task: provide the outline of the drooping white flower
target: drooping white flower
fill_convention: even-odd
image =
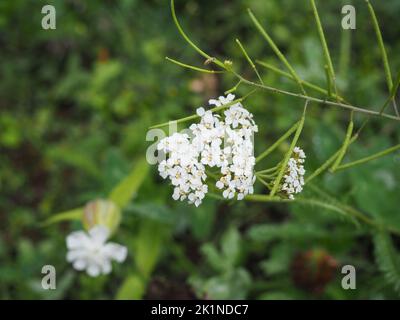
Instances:
[[[304,175],[305,173],[304,164],[306,156],[303,150],[299,147],[295,147],[293,151],[293,156],[289,159],[286,173],[283,178],[283,184],[281,190],[286,193],[289,199],[294,199],[294,194],[298,194],[298,193],[302,192],[304,184]]]
[[[81,271],[86,270],[87,274],[94,277],[104,274],[109,274],[112,269],[111,261],[114,260],[121,263],[126,259],[127,253],[127,247],[111,242],[106,242],[110,234],[108,228],[102,225],[96,225],[87,232],[83,231],[76,231],[67,236],[66,241],[68,250],[67,257],[67,261],[73,264],[73,266],[76,270]]]

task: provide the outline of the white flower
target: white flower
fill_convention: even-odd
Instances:
[[[305,170],[303,164],[305,161],[306,156],[303,150],[299,147],[295,147],[293,151],[293,156],[289,159],[285,176],[283,177],[284,181],[283,185],[281,189],[283,191],[286,193],[289,199],[294,199],[294,194],[298,194],[303,190],[304,182],[304,178]]]
[[[228,97],[221,96],[217,99],[210,99],[209,101],[209,105],[215,105],[217,107],[227,104],[233,101],[235,97],[235,95],[231,94],[231,93],[226,96]]]
[[[189,128],[193,137],[179,133],[175,133],[169,137],[162,139],[157,147],[167,155],[167,159],[162,161],[158,167],[160,175],[164,179],[169,178],[174,188],[173,199],[182,201],[187,199],[190,204],[200,205],[208,190],[205,180],[206,180],[205,166],[220,168],[222,176],[216,183],[217,189],[224,189],[222,194],[226,198],[232,199],[236,194],[238,200],[242,200],[247,194],[253,193],[255,159],[253,155],[253,135],[258,129],[253,119],[253,115],[239,103],[235,103],[224,112],[224,120],[217,114],[213,114],[211,110],[206,110],[202,107],[197,109],[196,113],[200,118],[200,122],[191,124]],[[221,106],[233,101],[235,97],[232,93],[226,97],[222,96],[217,99],[210,99],[209,105]]]
[[[203,182],[206,178],[204,165],[199,162],[199,150],[189,139],[188,135],[179,133],[174,133],[172,136],[162,139],[158,145],[159,149],[164,151],[168,155],[168,159],[161,162],[158,168],[160,175],[164,179],[169,178],[174,187],[173,199],[182,201],[186,199],[197,206],[199,205],[207,192],[207,185]]]
[[[76,231],[67,236],[66,242],[68,250],[67,257],[67,261],[72,263],[74,268],[79,271],[86,270],[87,274],[93,277],[95,277],[101,274],[108,274],[112,271],[111,261],[114,260],[120,263],[126,259],[127,253],[127,248],[118,244],[110,242],[106,243],[109,236],[109,231],[107,227],[100,225],[92,227],[88,232],[82,231]]]

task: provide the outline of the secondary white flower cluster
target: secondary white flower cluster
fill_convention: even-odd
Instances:
[[[294,147],[293,154],[288,163],[286,175],[284,177],[284,181],[283,185],[281,189],[283,191],[287,194],[289,199],[294,199],[294,194],[298,194],[303,190],[304,182],[304,178],[305,170],[303,165],[305,161],[306,156],[303,150],[298,147]]]
[[[217,114],[213,114],[211,110],[206,110],[202,107],[197,109],[197,115],[201,118],[199,123],[191,124],[189,128],[190,134],[175,133],[161,140],[157,147],[169,157],[160,163],[158,169],[160,174],[164,179],[169,178],[174,188],[173,198],[180,201],[187,199],[189,203],[199,206],[208,190],[205,182],[207,177],[205,166],[219,168],[222,176],[216,183],[216,187],[223,190],[223,197],[231,199],[237,195],[237,199],[241,200],[248,194],[253,193],[253,186],[255,179],[253,172],[255,161],[253,154],[253,134],[259,130],[253,119],[253,115],[239,103],[233,103],[224,113],[224,120]],[[230,94],[226,97],[222,96],[217,99],[209,99],[209,105],[219,107],[234,101],[234,95]]]
[[[86,270],[87,274],[93,277],[95,277],[101,274],[107,274],[111,272],[112,268],[111,261],[114,260],[120,263],[126,259],[127,253],[127,248],[118,244],[110,242],[106,243],[110,233],[108,228],[102,225],[96,225],[87,232],[83,231],[77,231],[70,234],[66,239],[68,251],[67,256],[67,261],[72,263],[74,268],[79,271]]]

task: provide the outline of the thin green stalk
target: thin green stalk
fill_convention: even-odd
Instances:
[[[380,113],[383,113],[390,101],[394,100],[397,93],[398,89],[400,85],[400,70],[399,72],[396,79],[394,86],[393,86],[389,96],[387,100],[385,102],[380,111]]]
[[[237,43],[240,49],[248,62],[256,74],[261,84],[265,84],[264,83],[255,65],[245,49],[239,40],[240,39],[236,39],[236,43]]]
[[[342,79],[347,79],[348,69],[351,57],[351,40],[352,34],[351,30],[347,30],[342,28],[341,35],[340,47],[339,60],[339,73]],[[345,0],[344,2],[343,0],[343,5],[347,4],[351,4],[351,1]]]
[[[294,69],[285,57],[277,46],[269,35],[261,25],[250,9],[248,9],[248,13],[254,24],[263,37],[265,38],[277,56],[283,63],[296,81],[300,88],[302,93],[306,96],[306,93],[299,77]]]
[[[328,169],[328,168],[332,163],[338,156],[341,151],[341,148],[338,150],[329,158],[318,168],[309,176],[306,178],[305,183],[306,184],[307,184],[326,170]],[[354,142],[357,138],[359,136],[355,135],[350,139],[349,144],[349,145]]]
[[[171,0],[171,11],[174,22],[179,32],[189,45],[195,49],[198,53],[207,59],[208,59],[219,66],[224,69],[226,69],[224,63],[213,57],[212,57],[199,48],[198,46],[193,43],[183,30],[177,18],[175,10],[174,1],[175,0]]]
[[[245,200],[256,202],[290,202],[294,200],[284,199],[283,199],[278,196],[273,196],[261,194],[253,194],[251,195],[247,195],[245,198]]]
[[[243,80],[239,80],[236,85],[232,88],[224,92],[225,96],[226,95],[233,92],[237,90],[240,85],[242,81]]]
[[[274,182],[273,188],[271,191],[270,195],[273,196],[277,193],[280,183],[284,175],[287,168],[286,168],[290,158],[299,138],[303,128],[305,120],[305,113],[308,105],[308,101],[306,101],[301,119],[298,125],[294,136],[288,151],[286,153],[277,177],[275,181]]]
[[[331,97],[332,95],[332,81],[328,66],[326,64],[324,67],[326,79],[328,91],[328,97]]]
[[[269,184],[263,179],[259,176],[256,176],[256,179],[262,183],[269,191],[271,188],[270,184]]]
[[[351,118],[348,126],[345,138],[343,144],[335,161],[331,168],[331,172],[334,173],[341,163],[347,150],[348,149],[353,130],[354,125],[353,120],[353,111],[351,114]]]
[[[326,40],[323,29],[315,2],[314,0],[310,0],[315,19],[317,27],[320,40],[322,45],[325,62],[326,62],[328,69],[329,78],[331,79],[328,84],[330,83],[334,88],[335,93],[337,96],[336,80],[336,76],[334,70],[333,65]],[[330,90],[329,88],[328,91]]]
[[[257,163],[263,159],[276,149],[280,144],[288,138],[291,134],[295,132],[300,123],[300,121],[298,121],[283,135],[271,146],[268,148],[256,158],[256,163]]]
[[[396,94],[400,84],[400,72],[399,72],[394,86],[393,87],[390,95],[385,102],[381,108],[379,112],[379,114],[382,114],[391,100],[395,98]],[[367,124],[369,122],[370,118],[366,118],[360,127],[357,133],[358,134],[360,134],[363,129]]]
[[[159,128],[162,127],[167,126],[172,122],[181,123],[196,119],[197,119],[200,117],[196,114],[193,115],[175,120],[170,121],[156,125],[149,127],[149,129]],[[242,102],[245,98],[244,96],[243,98],[237,99],[231,102],[221,106],[210,109],[210,111],[215,112],[217,112],[225,109],[237,103]]]
[[[256,60],[256,63],[278,74],[287,78],[295,81],[295,80],[291,74],[284,71],[272,65],[262,61]],[[306,87],[325,95],[328,95],[328,90],[322,88],[316,85],[306,81],[302,79],[300,79],[301,83]],[[346,102],[345,99],[340,96],[336,96],[336,94],[332,94],[332,97],[337,99],[343,102]]]
[[[375,12],[369,0],[366,0],[367,5],[372,19],[373,25],[375,31],[379,46],[382,58],[387,85],[389,92],[391,92],[393,87],[393,82],[387,54],[383,40],[382,34],[380,28]],[[396,103],[394,99],[392,99],[392,103],[397,116],[399,116],[399,114]]]
[[[165,59],[173,63],[182,67],[186,68],[200,72],[207,73],[215,74],[219,73],[223,73],[227,71],[222,71],[210,70],[201,68],[183,63],[168,57],[164,57],[167,58]]]
[[[239,103],[243,101],[252,94],[257,91],[257,88],[251,91],[241,98],[235,100],[223,105],[209,109],[209,111],[216,112],[218,112],[230,107],[231,106],[237,103]],[[160,128],[166,126],[167,126],[172,122],[176,122],[176,124],[181,123],[183,123],[192,120],[197,119],[200,117],[196,114],[193,115],[175,120],[174,120],[159,124],[149,127],[149,129]]]
[[[258,202],[275,203],[300,203],[313,206],[316,206],[333,211],[343,215],[356,218],[363,222],[371,227],[379,229],[384,229],[394,234],[400,235],[400,230],[395,229],[390,226],[382,225],[378,223],[364,214],[357,210],[347,205],[339,204],[340,203],[331,204],[326,201],[322,201],[317,199],[309,198],[301,198],[299,197],[292,200],[290,199],[283,199],[279,197],[275,196],[266,195],[258,194],[248,195],[245,198],[246,201]]]
[[[276,171],[279,166],[278,164],[277,166],[275,166],[271,168],[266,169],[258,171],[256,171],[256,174],[261,174],[268,173]]]
[[[279,89],[265,85],[259,84],[246,79],[240,75],[232,71],[232,72],[237,78],[242,80],[242,83],[258,88],[276,93],[292,96],[307,100],[311,102],[315,102],[331,106],[335,106],[349,110],[374,116],[380,116],[389,119],[393,120],[400,121],[400,117],[395,116],[388,114],[375,111],[364,108],[358,107],[348,104],[330,101],[331,100],[321,99],[317,98],[280,89]]]
[[[256,176],[258,176],[265,179],[275,179],[276,175],[276,173],[274,174],[268,174],[256,173]]]
[[[400,149],[400,144],[397,145],[392,147],[391,147],[382,151],[366,157],[349,163],[342,165],[337,168],[337,170],[341,170],[361,164],[371,161],[389,154]]]

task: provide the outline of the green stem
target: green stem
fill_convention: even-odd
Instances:
[[[256,171],[256,175],[257,173],[261,174],[273,172],[275,172],[279,166],[279,163],[277,166],[270,168],[258,171]]]
[[[224,69],[226,69],[225,65],[222,62],[215,58],[210,56],[193,43],[183,30],[177,18],[175,10],[174,1],[175,0],[171,0],[171,11],[174,22],[179,32],[189,45],[195,49],[198,53],[207,59],[208,59],[219,66]]]
[[[261,84],[265,84],[264,83],[255,65],[245,49],[239,40],[240,39],[236,39],[236,42],[241,50],[246,59],[256,74]]]
[[[261,194],[253,194],[251,195],[247,195],[245,198],[245,200],[255,202],[290,202],[294,200],[287,199],[283,199],[278,196],[273,196]]]
[[[352,110],[359,113],[362,113],[373,116],[380,116],[389,119],[393,120],[400,121],[400,117],[395,116],[388,114],[359,107],[348,104],[330,101],[331,100],[321,99],[317,98],[284,90],[279,89],[265,85],[259,84],[246,79],[240,75],[232,71],[233,74],[244,83],[251,86],[265,90],[285,95],[292,96],[306,100],[308,100],[311,102],[315,102],[331,106],[335,106],[349,110]]]
[[[275,179],[276,177],[276,173],[274,174],[270,174],[256,173],[256,176],[258,176],[265,179]]]
[[[284,71],[272,65],[262,61],[256,60],[256,63],[278,74],[287,78],[295,81],[295,80],[291,74]],[[322,88],[316,85],[306,81],[302,79],[300,79],[301,83],[306,87],[318,92],[326,96],[328,95],[328,90]],[[332,94],[332,97],[337,99],[348,104],[345,99],[340,96],[336,96],[336,94]]]
[[[306,178],[305,183],[306,184],[307,184],[313,180],[315,178],[325,171],[338,156],[341,150],[341,148],[337,151],[329,158],[317,169],[309,176]],[[354,142],[357,138],[359,136],[355,135],[350,139],[349,144],[349,145]]]
[[[225,96],[226,95],[233,92],[237,90],[240,85],[242,81],[240,80],[239,80],[236,85],[232,88],[224,92]]]
[[[347,129],[346,135],[342,146],[337,157],[335,162],[334,163],[331,168],[331,172],[334,173],[341,163],[347,150],[348,149],[353,130],[354,125],[353,120],[353,111],[351,114],[351,119]]]
[[[307,110],[308,101],[306,101],[304,108],[303,114],[299,123],[292,141],[288,151],[286,153],[280,169],[277,177],[274,183],[273,189],[271,191],[270,195],[273,196],[277,193],[279,186],[280,183],[282,179],[287,168],[286,168],[290,158],[302,131],[304,125],[306,108]]]
[[[255,202],[288,203],[300,203],[309,205],[316,206],[336,212],[342,215],[347,215],[356,218],[361,221],[370,226],[379,229],[385,229],[394,234],[400,235],[400,230],[398,230],[389,226],[386,226],[379,224],[364,214],[353,208],[349,206],[345,205],[331,204],[326,201],[322,201],[317,199],[307,198],[284,199],[275,196],[267,195],[256,194],[252,195],[247,195],[244,200]]]
[[[394,86],[393,87],[390,95],[385,102],[381,108],[379,114],[382,114],[387,106],[390,102],[391,100],[395,98],[396,94],[400,84],[400,72],[399,72]],[[360,127],[357,133],[359,135],[363,129],[367,124],[369,122],[370,118],[366,118]]]
[[[196,119],[197,119],[200,117],[196,114],[190,116],[167,122],[149,127],[149,129],[151,129],[163,127],[168,125],[172,122],[181,123]],[[244,96],[243,98],[237,99],[231,102],[218,107],[213,107],[215,108],[210,109],[210,111],[215,112],[217,112],[225,109],[237,103],[242,102],[245,98]]]
[[[329,74],[329,69],[327,65],[324,66],[324,67],[326,79],[328,91],[328,97],[331,97],[332,95],[332,81],[330,73]]]
[[[271,146],[267,149],[261,154],[256,158],[256,163],[257,163],[266,157],[271,153],[296,130],[300,123],[300,122],[301,121],[297,122],[282,136]]]
[[[352,34],[351,30],[347,30],[342,28],[341,34],[339,64],[339,73],[342,78],[346,80],[348,72],[348,67],[350,62],[351,56],[351,40]],[[351,1],[346,0],[342,0],[342,5],[349,4],[351,4]]]
[[[215,74],[218,73],[223,73],[227,71],[218,71],[205,69],[197,67],[183,63],[168,57],[165,57],[166,59],[167,60],[182,67],[197,71],[199,72]]]
[[[294,69],[285,57],[277,46],[269,35],[261,25],[250,9],[248,9],[248,13],[254,24],[263,37],[264,37],[271,47],[277,56],[283,63],[287,68],[300,87],[301,91],[305,96],[307,94],[306,93],[302,84],[299,77]]]
[[[336,96],[337,96],[336,79],[336,78],[329,50],[324,33],[323,29],[315,2],[314,0],[310,0],[316,23],[320,40],[322,45],[324,57],[328,69],[327,70],[330,80],[328,84],[334,87]],[[331,88],[328,88],[328,91],[331,91]]]
[[[342,165],[337,168],[337,170],[341,170],[361,164],[371,161],[389,154],[400,149],[400,144],[397,145],[392,147],[391,147],[382,151],[366,157],[349,163]]]
[[[378,42],[382,58],[387,85],[389,92],[391,92],[393,87],[393,82],[391,73],[388,59],[387,54],[383,40],[382,34],[379,25],[375,12],[369,0],[366,0],[367,5],[371,16],[374,28]],[[392,99],[393,106],[397,116],[399,116],[399,113],[394,99]]]
[[[270,184],[269,184],[263,179],[259,176],[256,176],[256,179],[262,183],[269,191],[271,188]]]

